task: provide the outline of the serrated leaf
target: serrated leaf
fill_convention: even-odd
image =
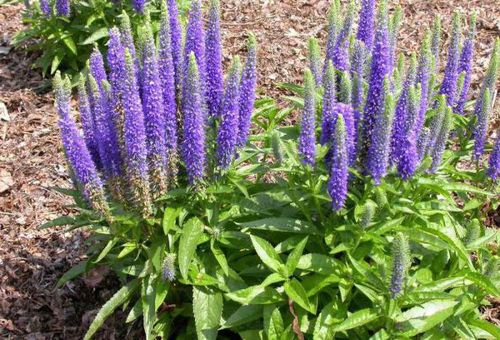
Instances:
[[[268,267],[273,271],[279,273],[285,269],[283,264],[278,254],[274,248],[270,243],[263,239],[257,236],[251,235],[250,237],[254,248],[257,254],[264,264]]]
[[[500,328],[497,326],[491,323],[484,320],[481,320],[475,319],[473,320],[469,320],[468,323],[469,325],[477,327],[485,331],[490,334],[495,338],[493,339],[500,339]]]
[[[215,243],[216,242],[211,242],[211,250],[215,258],[221,267],[221,268],[226,276],[227,276],[229,272],[229,268],[228,264],[227,259],[223,252]]]
[[[58,280],[57,285],[58,288],[63,286],[65,283],[82,274],[85,273],[85,272],[87,268],[88,260],[83,260],[85,261],[80,262],[76,265],[63,274],[63,276]]]
[[[264,323],[264,330],[266,334],[268,339],[272,340],[273,339],[279,339],[284,331],[284,323],[280,312],[278,307],[274,306],[265,306],[263,315]]]
[[[277,303],[283,300],[281,295],[274,288],[266,287],[259,285],[250,287],[226,294],[226,297],[243,305],[258,304],[260,305]]]
[[[287,259],[286,266],[289,274],[292,275],[297,266],[298,263],[301,257],[308,240],[308,236],[306,236],[292,251],[289,255]]]
[[[335,302],[331,302],[323,308],[318,317],[314,326],[313,340],[330,340],[334,338],[334,325],[342,321],[345,314],[345,308],[339,307]]]
[[[183,278],[187,280],[190,265],[193,258],[195,254],[198,242],[203,234],[204,226],[202,222],[197,218],[192,218],[184,224],[182,232],[179,243],[178,260],[179,266],[179,270]]]
[[[399,323],[398,328],[407,336],[414,336],[424,332],[434,327],[453,315],[454,308],[458,303],[458,301],[450,300],[434,300],[436,301],[429,302],[413,307],[397,317],[395,321]]]
[[[137,280],[133,280],[116,292],[102,307],[98,313],[89,327],[84,337],[84,340],[88,340],[92,338],[94,334],[98,331],[108,317],[120,306],[127,302],[130,298],[135,292],[138,288],[140,282]]]
[[[294,278],[289,281],[285,282],[284,287],[285,291],[289,298],[295,302],[300,306],[306,310],[314,314],[315,313],[315,309],[310,302],[307,296],[307,294],[304,288],[301,284],[297,279]]]
[[[108,28],[107,27],[103,27],[95,31],[86,39],[81,43],[79,44],[82,45],[87,45],[92,44],[97,41],[101,39],[109,36]]]
[[[199,287],[193,286],[193,311],[198,339],[203,340],[215,340],[217,337],[218,329],[220,324],[223,308],[223,301],[222,294],[217,292],[212,292]]]
[[[254,221],[236,223],[246,228],[252,229],[272,231],[280,232],[297,233],[318,235],[318,232],[315,226],[305,221],[300,220],[291,218],[279,217],[275,218],[267,218]]]
[[[176,219],[179,215],[182,210],[181,208],[167,207],[164,212],[162,223],[163,230],[165,235],[167,235],[169,231],[174,229],[175,227],[175,223]]]
[[[221,329],[233,328],[240,325],[253,321],[257,319],[261,318],[262,312],[262,305],[248,305],[246,306],[242,306],[235,311],[222,325]]]
[[[74,55],[76,56],[77,54],[77,48],[72,38],[73,37],[68,36],[63,39],[63,41],[64,43],[73,54]]]
[[[156,291],[154,285],[154,276],[150,275],[147,279],[143,280],[141,290],[141,297],[143,312],[143,327],[147,340],[152,339],[152,331],[155,320],[156,322],[155,311],[156,313],[155,304],[155,299]]]
[[[334,326],[333,329],[336,332],[344,331],[362,326],[369,323],[374,320],[382,316],[374,310],[375,309],[365,309],[359,310],[355,312],[348,316],[346,320],[339,324]]]
[[[314,253],[302,255],[299,260],[296,267],[301,270],[310,271],[325,275],[334,273],[340,269],[340,266],[336,260],[328,256],[322,254]]]

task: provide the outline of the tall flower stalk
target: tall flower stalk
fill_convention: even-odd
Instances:
[[[337,211],[344,207],[347,196],[348,178],[348,158],[347,135],[346,128],[343,116],[340,113],[336,118],[334,133],[332,136],[331,155],[331,163],[329,171],[328,192],[332,200],[332,210]]]
[[[208,22],[206,34],[205,52],[206,62],[207,86],[206,92],[208,112],[210,116],[215,117],[220,115],[221,106],[224,89],[223,79],[222,62],[221,37],[220,34],[220,8],[218,0],[211,0],[210,4]]]
[[[315,160],[315,145],[316,141],[315,130],[315,113],[316,109],[315,104],[315,87],[312,72],[307,68],[304,75],[304,107],[301,119],[301,124],[298,148],[299,154],[303,164],[314,166]]]

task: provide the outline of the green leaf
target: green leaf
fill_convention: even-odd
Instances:
[[[301,284],[297,279],[293,278],[292,280],[285,282],[284,287],[285,291],[291,300],[295,302],[300,306],[306,310],[314,314],[315,312],[315,307],[310,303],[306,292],[304,288]]]
[[[141,291],[141,297],[143,312],[143,327],[147,340],[152,339],[152,332],[153,326],[155,322],[156,317],[155,298],[156,292],[154,284],[154,276],[150,275],[147,279],[143,280]]]
[[[500,328],[497,326],[491,323],[484,320],[472,319],[474,320],[469,320],[468,323],[469,325],[477,327],[485,331],[490,334],[495,338],[493,339],[500,339]]]
[[[315,226],[305,221],[300,220],[291,218],[279,217],[275,218],[267,218],[254,221],[236,223],[246,228],[252,229],[272,231],[280,232],[297,233],[307,234],[318,235],[318,232]]]
[[[136,280],[133,280],[119,290],[107,301],[99,311],[95,318],[89,327],[87,332],[84,337],[84,340],[88,340],[92,338],[94,334],[98,331],[108,317],[120,306],[129,300],[132,295],[136,291],[139,286],[140,281]]]
[[[472,282],[484,290],[488,293],[494,296],[500,296],[500,290],[491,282],[489,278],[479,273],[470,271],[466,271],[464,274],[464,277]]]
[[[180,238],[178,255],[179,269],[181,274],[184,279],[187,279],[188,275],[189,267],[195,253],[198,242],[203,234],[204,226],[202,222],[197,218],[192,218],[184,224],[181,237]]]
[[[243,305],[258,304],[260,305],[265,304],[270,304],[278,302],[283,301],[282,296],[278,293],[276,289],[260,285],[256,285],[233,292],[226,294],[226,297]]]
[[[453,315],[454,308],[458,303],[458,301],[450,300],[434,300],[436,301],[429,302],[413,307],[397,317],[395,321],[399,323],[398,328],[407,336],[414,336],[424,332],[436,326],[448,318]]]
[[[109,36],[108,29],[107,27],[103,27],[95,31],[86,39],[81,43],[79,44],[82,45],[87,45],[92,44],[97,41],[101,39]]]
[[[259,305],[245,305],[247,306],[242,306],[235,311],[222,325],[220,329],[234,328],[235,327],[255,320],[261,318],[263,306]]]
[[[53,56],[51,65],[51,69],[50,73],[53,74],[55,73],[63,59],[65,55],[64,52],[59,52],[58,50],[54,56]]]
[[[68,36],[63,39],[63,41],[64,43],[72,53],[76,56],[77,54],[77,48],[71,36]]]
[[[316,340],[329,340],[334,339],[334,325],[340,323],[344,318],[345,314],[345,308],[341,307],[339,309],[338,303],[334,302],[329,303],[323,308],[316,321],[314,328],[313,339]]]
[[[58,226],[74,225],[77,223],[77,219],[75,217],[69,216],[61,216],[45,223],[38,227],[40,230]]]
[[[221,293],[215,292],[211,292],[193,285],[193,311],[198,339],[203,340],[214,340],[217,338],[217,334],[221,319],[223,308],[223,298]]]
[[[138,318],[142,315],[143,311],[142,303],[142,299],[138,299],[130,311],[127,317],[125,322],[128,323],[135,321]]]
[[[221,267],[221,268],[226,276],[229,275],[229,268],[228,263],[226,257],[221,249],[217,246],[213,240],[212,239],[211,246],[211,250],[214,256]]]
[[[85,273],[85,272],[87,268],[88,260],[83,260],[85,261],[80,262],[69,270],[58,280],[57,285],[58,288],[62,287],[65,283],[82,274]]]
[[[303,270],[315,272],[323,275],[332,274],[340,269],[340,265],[337,260],[325,255],[316,253],[312,253],[301,256],[297,264],[296,268]]]
[[[256,250],[257,254],[264,264],[269,267],[273,271],[278,273],[282,273],[285,268],[278,254],[274,248],[270,243],[263,239],[253,235],[250,236],[254,249]]]
[[[163,217],[162,224],[163,230],[165,235],[167,235],[169,231],[174,229],[175,227],[175,222],[177,217],[178,217],[182,210],[181,208],[167,207],[165,210]]]
[[[95,263],[99,263],[101,260],[105,258],[107,254],[111,251],[118,241],[118,239],[114,238],[108,242],[99,255],[93,262]]]
[[[264,323],[264,329],[268,339],[272,340],[273,339],[279,339],[284,331],[284,323],[280,312],[277,306],[265,306],[263,315]]]
[[[488,196],[494,195],[491,192],[483,190],[471,185],[464,183],[459,183],[457,182],[453,183],[443,182],[441,186],[445,190],[450,192],[454,192],[475,193]]]
[[[292,275],[297,266],[298,263],[301,257],[308,240],[308,236],[306,236],[292,251],[288,257],[287,259],[286,266],[289,274]]]
[[[373,309],[366,308],[366,309],[359,310],[355,312],[348,316],[346,320],[332,328],[336,332],[344,331],[362,326],[369,323],[374,320],[380,317],[380,313],[378,313]]]

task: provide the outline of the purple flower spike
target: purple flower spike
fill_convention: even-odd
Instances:
[[[397,164],[403,152],[405,152],[406,143],[403,143],[406,133],[405,125],[408,119],[409,103],[409,97],[410,89],[415,82],[416,76],[416,55],[412,54],[411,62],[402,92],[399,98],[395,109],[395,113],[392,131],[391,146],[391,152],[390,159],[392,164]]]
[[[335,76],[335,72],[332,61],[328,61],[328,66],[323,80],[324,82],[324,91],[322,107],[322,126],[320,140],[320,144],[323,145],[330,142],[333,134],[334,124],[334,112],[336,101],[336,91]]]
[[[175,83],[176,93],[180,93],[181,87],[183,70],[182,47],[182,30],[181,25],[179,20],[179,16],[177,4],[177,0],[167,0],[168,11],[170,27],[171,43],[172,57],[173,65],[175,72]]]
[[[418,117],[420,106],[421,87],[419,83],[418,85],[410,88],[408,99],[408,110],[404,125],[404,133],[403,137],[400,141],[398,153],[398,160],[397,164],[398,174],[405,180],[406,180],[412,177],[418,165],[419,160],[417,144],[417,136],[415,127]]]
[[[403,15],[402,7],[398,6],[395,10],[394,14],[391,16],[389,24],[389,39],[390,59],[389,57],[390,65],[389,69],[391,73],[393,72],[394,64],[396,60],[397,38],[399,31]]]
[[[444,79],[439,92],[447,97],[447,105],[452,107],[455,102],[456,93],[457,87],[457,82],[459,75],[460,42],[461,26],[461,20],[460,15],[457,11],[453,17],[453,26],[449,45],[447,66],[446,64]]]
[[[102,55],[96,46],[90,56],[89,66],[91,75],[94,77],[102,96],[102,85],[103,81],[107,81],[107,77],[106,72],[104,67],[104,63]]]
[[[123,47],[128,50],[134,63],[134,67],[135,77],[138,85],[139,83],[139,71],[140,69],[139,64],[139,60],[137,57],[132,31],[131,25],[129,17],[125,11],[123,11],[121,16],[120,35]]]
[[[70,106],[71,86],[68,79],[62,80],[58,71],[54,79],[54,84],[56,99],[56,108],[59,115],[59,125],[61,132],[62,141],[67,159],[78,183],[83,189],[83,195],[97,212],[107,217],[109,208],[105,199],[102,183],[98,175],[97,170],[92,160],[89,152],[82,137],[77,128],[74,120],[70,115]]]
[[[177,126],[176,115],[177,111],[175,79],[175,65],[174,67],[171,39],[171,33],[169,25],[169,14],[168,9],[165,5],[162,7],[159,37],[159,71],[160,81],[162,85],[163,105],[165,117],[166,139],[166,145],[169,155],[170,156],[174,157],[177,149]]]
[[[432,32],[428,31],[425,37],[420,51],[419,62],[417,70],[417,76],[416,83],[419,83],[421,86],[421,93],[420,106],[417,119],[415,126],[416,136],[419,136],[420,132],[421,132],[425,122],[425,118],[428,104],[428,100],[430,73],[432,65],[432,56],[430,48],[431,40],[431,33]]]
[[[128,179],[132,188],[131,192],[133,196],[131,200],[139,209],[144,216],[150,215],[150,203],[149,182],[147,160],[147,155],[146,136],[142,106],[136,79],[134,62],[127,48],[125,52],[126,70],[126,74],[123,97],[124,117],[124,137],[126,156],[126,164]]]
[[[390,145],[392,124],[394,113],[394,100],[392,95],[389,90],[390,86],[388,77],[386,77],[381,95],[384,103],[384,111],[379,114],[375,119],[373,132],[371,135],[371,141],[368,152],[367,167],[374,180],[377,185],[380,184],[381,179],[385,176],[387,170],[390,150]]]
[[[353,86],[352,93],[352,105],[356,110],[360,110],[362,106],[364,99],[364,93],[363,84],[364,80],[363,75],[363,70],[367,53],[366,48],[363,42],[357,39],[354,43],[354,47],[352,55],[351,68],[352,82]]]
[[[70,16],[70,0],[56,0],[56,12],[57,16],[61,16],[68,17]]]
[[[222,107],[221,120],[222,118],[217,137],[217,165],[224,170],[228,168],[235,154],[238,135],[239,107],[238,103],[239,99],[239,93],[240,71],[241,67],[239,58],[235,57],[230,70],[226,81],[225,90]]]
[[[309,40],[309,52],[308,56],[309,62],[309,66],[314,76],[317,86],[321,86],[322,80],[322,69],[320,52],[320,48],[318,42],[316,38],[311,37]]]
[[[489,161],[489,167],[487,173],[490,178],[495,182],[500,175],[500,130],[498,131],[497,132],[497,136],[496,141],[494,145],[493,150],[490,156]]]
[[[455,112],[459,114],[463,114],[465,105],[467,101],[472,78],[472,67],[474,52],[475,33],[476,31],[475,27],[476,25],[476,15],[474,14],[471,19],[470,25],[470,29],[469,34],[465,42],[460,59],[458,72],[460,73],[464,72],[465,74],[464,82],[455,108]]]
[[[349,71],[350,68],[349,63],[349,38],[352,28],[354,20],[355,5],[354,1],[351,1],[348,11],[344,20],[343,26],[338,35],[335,45],[333,53],[332,58],[333,63],[336,69],[342,71]]]
[[[384,103],[385,95],[384,80],[390,71],[389,67],[390,63],[389,58],[390,58],[389,39],[386,1],[383,1],[380,6],[378,14],[377,29],[375,39],[375,43],[372,54],[371,71],[369,86],[366,103],[364,108],[363,125],[363,140],[365,144],[363,150],[369,150],[376,119],[384,115]]]
[[[332,141],[331,152],[332,158],[330,168],[330,177],[328,183],[328,192],[332,200],[332,210],[337,211],[344,207],[347,196],[348,186],[348,156],[346,130],[343,116],[339,114],[336,119],[334,134],[332,136]]]
[[[333,61],[335,47],[337,39],[337,35],[339,28],[339,17],[338,13],[340,9],[340,3],[335,0],[333,0],[330,8],[328,14],[328,33],[326,49],[326,54],[323,72],[323,76],[325,74],[328,66],[328,61]]]
[[[200,88],[200,79],[196,62],[196,58],[194,52],[190,52],[188,65],[189,67],[188,77],[185,81],[185,90],[183,98],[184,137],[182,144],[182,154],[188,176],[189,182],[193,184],[202,179],[204,174],[205,162],[205,139],[204,116],[202,110],[202,94]]]
[[[165,116],[163,102],[163,93],[162,89],[164,86],[160,80],[159,69],[153,34],[149,23],[147,23],[143,34],[144,45],[142,52],[142,79],[143,83],[142,92],[142,100],[145,124],[146,138],[146,142],[148,153],[148,159],[153,196],[157,197],[166,192],[167,168],[166,127]]]
[[[132,0],[132,4],[134,9],[137,13],[143,14],[144,12],[145,7],[146,3],[146,0]]]
[[[210,5],[205,47],[206,67],[207,82],[206,97],[209,116],[216,117],[220,115],[221,104],[224,91],[222,63],[222,51],[221,44],[220,21],[220,8],[218,0],[211,0]]]
[[[313,76],[311,71],[307,69],[304,75],[304,107],[301,122],[298,150],[303,164],[314,166],[315,160],[315,144],[316,140],[315,133],[315,121],[316,117],[315,96],[315,88]]]
[[[491,96],[490,91],[488,88],[481,99],[482,104],[482,108],[477,117],[477,122],[474,131],[474,147],[473,158],[477,160],[483,155],[484,151],[484,145],[486,140],[488,128],[489,118],[491,107]]]
[[[358,28],[357,36],[356,38],[364,43],[367,49],[371,50],[373,46],[374,34],[374,20],[375,8],[376,0],[362,0],[361,9]]]
[[[101,164],[95,133],[94,121],[91,110],[85,86],[83,81],[78,84],[78,98],[80,117],[83,130],[85,143],[88,150],[94,163],[97,167]]]
[[[423,159],[425,155],[426,150],[430,135],[430,129],[424,126],[418,138],[417,145],[418,162],[420,163]]]
[[[189,65],[191,52],[195,54],[200,81],[200,86],[202,86],[202,97],[205,93],[206,70],[205,51],[205,36],[203,27],[202,10],[200,0],[192,0],[189,12],[189,19],[186,30],[186,39],[184,53],[184,65],[185,69],[184,72],[185,80],[187,80],[190,69]],[[203,96],[201,101],[204,101]],[[187,93],[184,90],[183,93]]]
[[[439,59],[441,44],[441,19],[438,15],[434,21],[432,29],[431,47],[431,51],[433,58],[433,70],[435,73],[439,71]]]
[[[440,95],[437,100],[437,105],[436,112],[433,118],[430,123],[429,130],[430,130],[429,135],[428,141],[426,147],[426,154],[431,154],[433,149],[441,130],[445,114],[446,104],[446,98],[444,95]]]
[[[41,11],[46,17],[50,17],[52,13],[52,9],[50,5],[49,0],[40,0],[39,3]]]
[[[250,130],[252,111],[253,113],[255,98],[255,93],[257,78],[256,65],[257,67],[257,58],[256,39],[254,35],[250,34],[248,41],[248,46],[247,59],[244,68],[242,72],[239,93],[240,91],[239,100],[239,124],[238,143],[237,141],[238,146],[243,147],[247,142]]]

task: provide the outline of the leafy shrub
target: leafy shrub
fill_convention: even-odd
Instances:
[[[29,49],[40,53],[41,55],[34,66],[41,69],[44,75],[48,74],[52,75],[58,70],[64,71],[70,75],[74,75],[84,68],[94,45],[98,44],[101,51],[105,52],[109,28],[117,25],[125,12],[129,15],[134,27],[140,27],[145,19],[142,13],[135,10],[137,2],[97,0],[88,1],[72,0],[40,0],[25,11],[24,22],[28,27],[15,36],[13,42],[17,47],[30,40]],[[159,18],[159,11],[152,5],[148,7],[155,23]],[[189,4],[186,0],[181,0],[179,9],[182,16],[186,11]],[[143,1],[142,6],[146,5]]]
[[[192,2],[183,57],[174,58],[181,49],[167,8],[163,5],[157,51],[147,16],[136,47],[127,22],[111,30],[106,70],[98,50],[91,55],[87,85],[79,85],[80,115],[84,132],[81,136],[70,114],[70,82],[56,74],[54,82],[64,148],[76,190],[64,190],[74,197],[80,214],[51,221],[46,226],[71,224],[73,228],[87,226],[91,229],[89,258],[61,277],[60,284],[98,265],[111,267],[124,285],[99,311],[85,338],[90,338],[113,311],[120,307],[128,310],[127,323],[142,319],[146,337],[183,338],[303,339],[362,338],[387,339],[420,336],[430,338],[499,338],[499,328],[481,319],[479,306],[488,305],[487,295],[498,296],[498,232],[483,225],[489,207],[498,207],[494,178],[498,167],[498,145],[491,157],[488,173],[482,167],[486,133],[500,50],[497,42],[473,117],[461,116],[456,100],[466,87],[467,68],[462,72],[459,60],[460,18],[455,15],[452,41],[443,83],[437,87],[435,43],[440,35],[437,29],[426,36],[419,57],[412,56],[407,70],[401,58],[397,63],[394,54],[400,12],[388,19],[385,1],[379,5],[376,21],[373,1],[363,1],[360,27],[377,27],[353,34],[353,3],[342,21],[338,2],[331,4],[326,60],[323,67],[318,42],[311,40],[311,69],[305,72],[304,86],[283,85],[300,96],[288,97],[293,106],[280,109],[271,98],[257,100],[252,118],[258,130],[247,139],[255,88],[256,44],[251,36],[244,68],[235,56],[223,86],[222,77],[218,3],[211,1],[205,42],[200,1]],[[282,126],[285,120],[298,107],[302,109],[301,126]],[[464,168],[473,158],[480,167],[475,169]]]

